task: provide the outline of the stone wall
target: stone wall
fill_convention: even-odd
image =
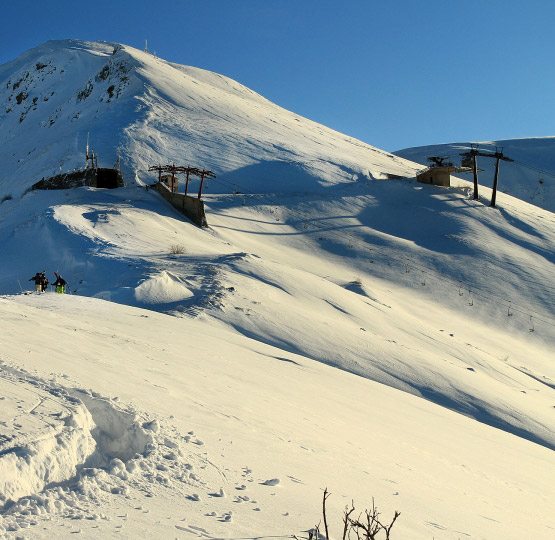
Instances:
[[[203,201],[197,198],[186,195],[171,192],[164,184],[158,183],[152,187],[159,193],[179,211],[200,227],[207,227],[207,223]]]
[[[54,189],[70,189],[85,186],[112,189],[120,187],[125,187],[121,173],[118,169],[100,168],[89,168],[68,173],[64,173],[48,178],[44,178],[40,181],[34,184],[31,189],[53,190]]]

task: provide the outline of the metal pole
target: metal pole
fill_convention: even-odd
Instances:
[[[205,175],[204,170],[201,174],[201,180],[198,195],[198,199],[200,199]]]
[[[186,181],[184,194],[187,195],[188,191],[189,177],[190,172],[188,169],[186,172]]]
[[[474,186],[474,200],[479,200],[478,189],[478,180],[477,161],[477,157],[474,153],[473,158],[473,166]]]
[[[498,182],[499,166],[500,160],[500,156],[497,156],[496,162],[495,173],[493,188],[492,197],[490,206],[492,207],[496,207],[496,194]]]

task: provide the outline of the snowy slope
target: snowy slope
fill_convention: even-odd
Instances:
[[[18,472],[28,488],[27,496],[3,511],[0,523],[8,538],[117,538],[249,538],[302,536],[321,519],[321,491],[327,486],[333,496],[328,501],[330,529],[334,537],[341,537],[341,510],[353,500],[361,512],[374,497],[385,522],[398,510],[402,511],[390,538],[437,539],[521,539],[523,530],[530,538],[547,539],[553,535],[553,451],[483,425],[415,397],[240,336],[201,320],[181,319],[91,298],[50,294],[0,298],[0,317],[11,338],[2,348],[0,370],[0,390],[17,383],[30,408],[42,398],[43,409],[4,415],[0,433],[15,433],[31,419],[50,422],[58,409],[66,409],[66,437],[81,435],[83,443],[65,446],[67,455],[59,454],[59,463],[67,469],[65,483],[53,482],[37,493],[30,482],[41,478],[40,470],[21,466],[4,469],[0,482],[10,482]],[[29,442],[20,446],[20,453],[46,459],[48,438],[40,445]]]
[[[497,148],[501,149],[506,156],[514,160],[514,163],[502,161],[500,166],[499,189],[502,193],[506,193],[547,210],[555,213],[555,137],[538,137],[534,138],[505,140],[479,143],[480,150],[487,152],[495,152]],[[455,163],[460,165],[460,154],[468,151],[471,147],[471,143],[455,143],[409,148],[394,152],[399,156],[426,165],[430,164],[426,159],[431,156],[445,156]],[[479,179],[479,184],[491,187],[493,183],[495,163],[495,159],[478,157]],[[472,173],[457,173],[458,177],[473,181]]]
[[[13,195],[0,204],[0,317],[1,323],[0,430],[0,493],[19,502],[3,504],[4,529],[28,528],[32,537],[109,536],[202,537],[285,536],[308,529],[319,520],[321,489],[330,487],[335,518],[351,499],[367,507],[373,495],[386,514],[400,509],[399,538],[518,538],[523,529],[536,538],[550,538],[555,527],[549,508],[553,497],[555,301],[555,219],[553,213],[502,194],[496,210],[474,200],[464,179],[447,189],[418,184],[410,178],[418,166],[285,111],[237,83],[213,73],[169,63],[128,47],[70,41],[49,43],[0,68],[0,94],[12,111],[1,116],[0,131],[8,173],[0,181],[0,194]],[[217,172],[205,198],[209,229],[198,229],[144,184],[154,180],[146,170],[151,163],[186,160]],[[48,168],[81,166],[87,132],[104,165],[115,159],[119,147],[128,186],[117,190],[80,189],[23,193]],[[56,269],[68,280],[71,296],[20,294],[33,287],[28,278],[44,268],[51,280]],[[54,95],[30,108],[20,123],[22,109],[50,84]],[[409,179],[386,180],[388,174]]]
[[[549,403],[555,374],[550,359],[554,341],[553,310],[555,292],[551,282],[555,241],[552,215],[513,199],[519,219],[473,202],[465,191],[446,190],[399,181],[379,181],[374,184],[334,192],[334,196],[282,196],[278,205],[267,205],[261,197],[224,196],[208,199],[210,230],[201,230],[184,219],[154,193],[136,186],[114,191],[87,189],[27,194],[21,202],[9,201],[3,205],[10,209],[0,227],[0,238],[5,255],[0,281],[3,292],[13,293],[32,286],[28,281],[37,269],[61,270],[73,292],[187,317],[208,316],[249,337],[330,364],[432,400],[486,422],[551,447],[555,446],[554,427]],[[536,378],[534,397],[523,400],[516,390],[531,377]],[[171,255],[173,243],[184,246],[184,255]],[[485,400],[485,388],[496,388]],[[401,225],[410,211],[412,219]]]

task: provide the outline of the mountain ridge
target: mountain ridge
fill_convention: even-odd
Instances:
[[[300,186],[304,182],[333,184],[358,178],[383,177],[388,174],[412,175],[418,166],[287,111],[227,77],[196,68],[170,63],[128,46],[111,43],[95,43],[69,40],[60,42],[50,41],[0,68],[0,129],[5,135],[0,157],[6,164],[4,178],[9,177],[12,191],[21,193],[25,190],[16,184],[23,182],[26,187],[55,170],[60,165],[65,170],[83,166],[85,140],[90,132],[90,140],[105,167],[116,161],[119,148],[122,170],[128,181],[136,181],[136,171],[146,171],[152,164],[187,161],[212,170],[223,179],[241,170],[242,179],[256,190],[265,191],[276,164],[285,170],[285,176],[300,176]],[[43,142],[42,156],[36,157],[37,148],[28,143],[39,135]],[[271,187],[270,191],[292,188],[285,184]],[[47,77],[54,78],[57,90],[50,87]],[[65,141],[66,146],[60,149],[60,140]]]

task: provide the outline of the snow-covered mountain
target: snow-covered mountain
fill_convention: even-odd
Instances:
[[[124,178],[130,182],[145,178],[148,166],[172,162],[206,168],[215,172],[220,180],[263,191],[268,182],[276,190],[310,190],[317,184],[334,184],[351,181],[355,178],[382,178],[385,174],[413,175],[418,166],[280,108],[249,89],[226,77],[200,69],[170,63],[130,47],[107,43],[72,41],[50,42],[31,50],[0,68],[0,159],[3,163],[2,180],[3,195],[17,195],[42,177],[84,166],[87,137],[99,157],[99,166],[112,166],[120,154]]]
[[[515,162],[502,161],[500,165],[499,190],[544,209],[555,212],[555,137],[539,137],[533,138],[492,141],[478,143],[479,149],[484,152],[493,153],[498,149]],[[460,164],[461,154],[467,152],[471,148],[473,143],[467,142],[458,143],[442,144],[410,148],[394,152],[399,156],[422,164],[429,165],[427,158],[433,156],[440,156],[447,157],[456,164]],[[478,157],[479,179],[479,184],[491,187],[493,183],[495,164],[495,159]],[[461,178],[473,181],[473,173],[457,173]]]
[[[361,510],[375,498],[384,514],[400,509],[399,538],[521,538],[524,529],[534,538],[549,538],[555,528],[551,510],[554,474],[555,304],[555,214],[502,193],[495,210],[472,198],[469,182],[460,179],[449,189],[415,183],[413,175],[422,167],[290,113],[228,78],[191,67],[178,66],[123,45],[69,41],[47,43],[0,67],[0,156],[4,165],[0,178],[0,328],[0,532],[23,529],[31,538],[136,536],[226,538],[300,535],[320,520],[321,490],[327,486],[334,495],[329,504],[340,535],[341,509],[354,498]],[[217,174],[204,197],[209,228],[198,229],[145,184],[154,181],[148,166],[171,162],[209,168]],[[102,166],[113,164],[119,151],[127,186],[113,191],[90,188],[27,192],[44,175],[83,166],[87,133]],[[21,293],[32,288],[31,275],[45,268],[50,279],[56,269],[68,280],[70,295]]]

